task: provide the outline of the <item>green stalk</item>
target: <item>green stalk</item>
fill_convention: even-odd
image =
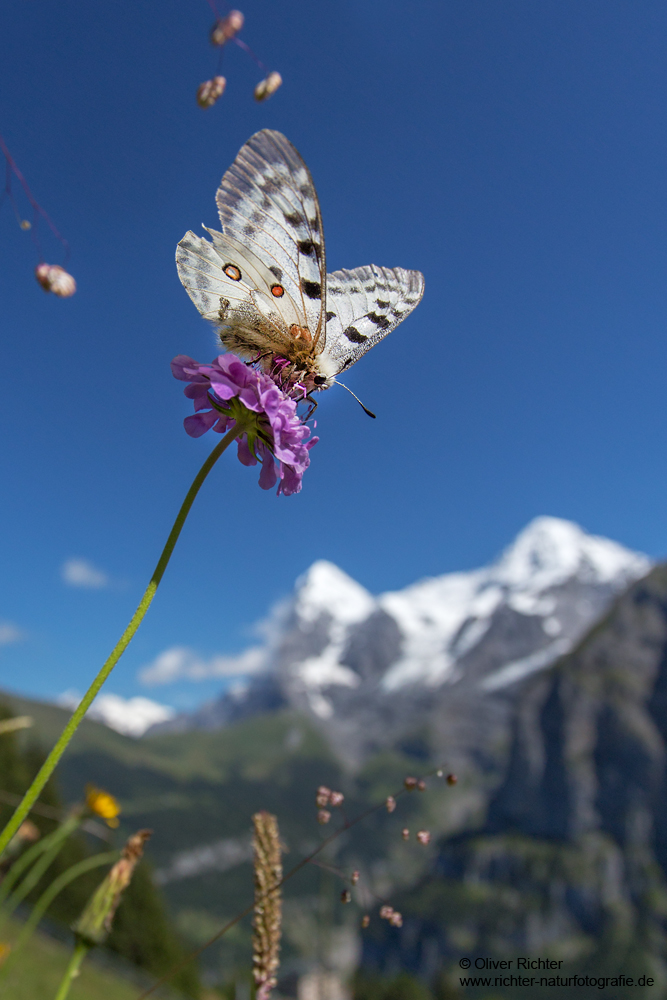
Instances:
[[[55,999],[56,1000],[65,1000],[69,992],[72,981],[79,975],[80,966],[88,951],[90,946],[81,940],[77,940],[74,951],[71,958]]]
[[[138,629],[154,597],[187,517],[198,492],[215,463],[229,445],[246,431],[254,416],[248,411],[247,423],[239,419],[235,425],[214,448],[195,478],[180,509],[149,584],[129,624],[68,722],[60,737],[0,837],[0,857],[30,810],[55,768],[91,704]]]
[[[40,880],[62,848],[66,839],[80,824],[82,820],[81,814],[76,814],[67,820],[54,832],[58,835],[52,840],[48,850],[44,851],[41,857],[30,870],[18,887],[11,895],[0,912],[0,927],[2,927],[18,906]]]
[[[8,957],[0,968],[0,980],[5,975],[13,963],[17,955],[30,939],[43,916],[57,895],[70,883],[80,875],[97,867],[115,862],[121,856],[119,851],[98,854],[86,859],[72,866],[55,879],[42,895],[33,908],[30,915]]]
[[[12,865],[10,869],[0,883],[0,908],[3,901],[8,895],[21,874],[34,862],[39,855],[49,848],[54,841],[57,840],[60,828],[60,826],[50,834],[42,838],[26,850],[20,856]]]

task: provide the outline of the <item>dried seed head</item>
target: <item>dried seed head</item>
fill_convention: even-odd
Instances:
[[[380,909],[379,914],[381,919],[385,919],[389,920],[394,912],[393,907],[389,905],[383,905]]]
[[[331,814],[328,810],[320,809],[317,815],[317,820],[321,825],[325,825],[329,822],[331,818]]]
[[[38,282],[45,291],[51,292],[59,297],[70,297],[76,292],[76,283],[74,278],[59,265],[51,265],[43,263],[37,266],[35,270],[35,275]]]
[[[446,780],[448,785],[453,786],[457,784],[457,780],[458,780],[456,775],[452,773],[451,773],[447,775]]]
[[[352,896],[350,890],[346,889],[341,892],[340,898],[342,903],[346,904],[351,902]]]
[[[367,928],[370,924],[370,915],[367,914],[363,916],[361,923],[362,928]]]
[[[420,779],[417,783],[417,789],[420,791],[425,791],[426,787],[426,783],[424,779]]]
[[[36,842],[40,837],[40,831],[32,821],[28,820],[24,820],[17,831],[16,835],[17,839],[23,842]]]
[[[205,109],[212,107],[224,92],[226,85],[226,79],[222,76],[216,76],[211,80],[205,81],[198,87],[196,99],[199,106]]]
[[[90,899],[81,915],[72,928],[78,938],[92,945],[102,944],[106,939],[111,929],[114,916],[124,891],[130,883],[136,865],[142,856],[145,841],[150,838],[152,831],[145,829],[139,831],[128,839],[122,852],[120,860],[116,862]]]
[[[353,885],[356,885],[359,881],[360,877],[360,873],[358,870],[354,870],[351,875],[351,881]]]
[[[394,911],[390,917],[389,921],[391,925],[397,927],[401,927],[403,922],[402,916],[399,911]]]
[[[415,789],[419,781],[414,777],[409,776],[404,779],[404,785],[406,789],[410,791]]]
[[[423,845],[427,845],[430,843],[431,835],[429,831],[423,830],[418,831],[416,836],[419,843]]]
[[[254,833],[253,839],[255,894],[253,926],[253,976],[257,988],[256,995],[257,1000],[267,1000],[277,982],[276,973],[279,966],[279,957],[282,917],[280,884],[282,879],[281,848],[279,832],[276,817],[264,810],[253,815]]]
[[[332,791],[330,795],[330,804],[334,807],[340,806],[344,800],[344,795],[340,792]]]
[[[402,837],[404,841],[408,841],[410,836],[410,832],[408,828],[403,828],[402,833]]]
[[[210,30],[210,43],[216,46],[221,46],[231,39],[242,29],[244,22],[244,17],[243,13],[237,10],[231,10],[227,16],[217,21]]]
[[[388,813],[392,813],[396,808],[396,802],[394,797],[390,795],[387,797],[385,805]]]
[[[276,71],[269,73],[267,77],[259,82],[256,86],[254,92],[255,99],[259,102],[264,101],[274,93],[282,85],[282,76]]]

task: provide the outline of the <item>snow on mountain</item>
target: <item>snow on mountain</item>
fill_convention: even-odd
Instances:
[[[317,653],[295,661],[290,643],[291,664],[283,664],[291,676],[292,687],[300,685],[314,713],[325,719],[334,713],[334,705],[322,690],[340,685],[356,689],[361,678],[346,661],[346,649],[352,633],[372,615],[383,611],[393,619],[401,634],[400,650],[380,680],[380,688],[389,695],[411,684],[434,688],[460,679],[462,660],[483,641],[499,612],[505,609],[527,619],[538,619],[540,628],[527,654],[503,663],[494,663],[494,679],[486,678],[481,682],[487,690],[494,690],[546,665],[568,650],[604,609],[611,598],[649,570],[651,560],[603,537],[590,536],[574,523],[551,517],[539,517],[530,523],[492,566],[467,572],[452,573],[419,582],[400,591],[383,594],[376,599],[334,565],[318,561],[297,584],[291,627],[308,635],[318,623]]]
[[[341,751],[356,759],[424,725],[428,717],[437,718],[436,729],[481,725],[480,707],[498,694],[512,697],[518,680],[547,667],[572,647],[609,606],[614,597],[651,568],[650,559],[607,539],[589,535],[574,523],[551,517],[539,517],[530,523],[492,565],[471,571],[450,573],[375,597],[331,562],[317,561],[299,580],[269,632],[263,654],[264,670],[247,679],[247,687],[207,705],[193,716],[182,716],[160,728],[215,727],[246,716],[287,706],[309,713],[324,724]]]
[[[102,723],[122,734],[138,738],[153,726],[170,720],[177,714],[173,708],[140,696],[127,699],[110,693],[104,693],[97,696],[86,715],[90,718]],[[74,711],[82,698],[76,691],[67,691],[58,697],[57,704]]]

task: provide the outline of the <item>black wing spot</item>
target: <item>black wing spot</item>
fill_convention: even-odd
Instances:
[[[244,235],[248,238],[254,237],[256,233],[256,228],[250,223],[248,223],[244,226],[243,231]]]
[[[396,319],[400,321],[406,314],[405,312],[397,309],[393,309],[392,314]]]
[[[300,214],[295,212],[296,213],[283,213],[284,218],[286,223],[287,223],[291,226],[296,227],[303,225],[303,218]]]
[[[376,302],[377,306],[382,309],[388,309],[390,306],[390,302],[385,300],[377,299]]]
[[[326,321],[328,322],[332,319],[336,317],[336,313],[332,311],[327,311],[326,314]]]
[[[367,336],[361,333],[354,326],[350,326],[343,331],[343,335],[352,342],[357,343],[363,343],[368,339]]]
[[[296,243],[301,254],[308,257],[314,253],[319,262],[321,250],[320,245],[310,240],[303,240]]]
[[[378,314],[374,312],[370,312],[366,314],[368,319],[381,329],[385,329],[391,325],[391,323],[386,316]]]
[[[269,269],[279,282],[282,281],[283,275],[283,271],[277,265],[269,266]]]
[[[305,279],[301,279],[301,289],[310,299],[320,299],[322,291],[320,283],[311,281]]]

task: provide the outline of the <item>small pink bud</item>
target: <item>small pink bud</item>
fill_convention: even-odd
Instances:
[[[397,927],[401,927],[403,922],[402,920],[402,916],[399,911],[394,911],[390,917],[389,921],[391,925]]]
[[[383,905],[380,909],[379,914],[381,918],[389,920],[394,912],[393,907],[389,905]]]
[[[344,800],[344,796],[341,792],[333,791],[330,794],[330,804],[334,807],[340,806]]]
[[[76,283],[74,278],[60,266],[56,265],[51,265],[43,263],[37,266],[35,270],[35,275],[38,282],[45,291],[50,292],[59,297],[70,297],[76,292]]]
[[[417,841],[423,845],[427,845],[430,843],[431,835],[429,831],[423,830],[417,832]]]
[[[341,892],[341,902],[345,904],[350,903],[352,899],[351,892],[346,889]]]
[[[282,84],[282,78],[280,74],[274,71],[268,74],[268,76],[257,84],[254,91],[255,98],[258,102],[262,102],[272,95]]]
[[[243,13],[237,10],[231,10],[227,16],[217,21],[213,26],[210,32],[210,43],[216,46],[221,46],[231,39],[242,29],[244,22],[244,17]]]
[[[396,808],[396,802],[394,797],[390,795],[387,797],[385,805],[388,813],[392,813]]]
[[[404,785],[406,789],[410,791],[416,789],[418,782],[417,778],[408,776],[404,780]]]
[[[425,791],[426,787],[426,783],[424,779],[420,779],[417,783],[417,789],[420,791]]]
[[[319,808],[323,808],[328,805],[332,794],[330,789],[325,786],[319,786],[316,797],[316,804]]]
[[[361,923],[362,928],[366,928],[369,926],[370,922],[370,916],[367,914],[363,916]]]
[[[402,833],[402,837],[404,841],[408,841],[410,836],[410,832],[408,828],[403,828]]]
[[[351,879],[352,885],[356,885],[359,881],[360,877],[360,873],[357,869],[352,872]]]
[[[446,781],[448,785],[452,786],[456,785],[458,780],[456,775],[452,773],[451,773],[446,776]]]
[[[318,812],[317,817],[318,822],[322,825],[327,824],[331,818],[331,813],[327,810],[321,808]]]
[[[197,102],[199,106],[205,109],[213,106],[224,92],[226,85],[226,79],[221,76],[217,76],[212,79],[201,84],[197,91]]]

